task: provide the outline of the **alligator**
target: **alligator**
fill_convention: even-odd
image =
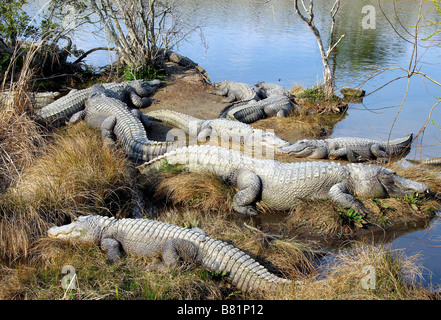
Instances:
[[[305,157],[315,159],[336,159],[341,158],[346,159],[351,162],[360,162],[370,160],[377,160],[387,162],[390,158],[394,158],[404,156],[410,149],[413,138],[413,133],[406,136],[386,142],[371,139],[354,137],[349,137],[331,138],[322,140],[318,139],[302,139],[291,145],[277,150],[278,152],[285,153],[298,157]]]
[[[188,134],[197,134],[197,141],[205,141],[209,138],[214,136],[219,137],[228,137],[233,140],[237,140],[241,139],[245,142],[252,142],[254,146],[258,143],[264,146],[272,148],[281,148],[290,144],[278,137],[272,132],[256,129],[247,124],[222,118],[221,119],[203,120],[174,111],[170,110],[157,110],[146,113],[150,118],[165,122],[184,131]]]
[[[149,140],[145,128],[152,126],[147,116],[143,115],[140,110],[136,109],[130,110],[126,103],[115,97],[115,93],[111,90],[106,90],[104,85],[96,84],[91,87],[89,97],[85,103],[85,109],[74,114],[69,121],[69,124],[73,124],[81,120],[85,119],[88,127],[101,130],[103,139],[108,142],[113,133],[129,157],[135,160],[142,160],[146,161],[182,145],[180,141],[166,142],[161,142]]]
[[[35,109],[39,109],[51,103],[57,99],[61,93],[57,92],[27,92],[25,93],[31,103]],[[13,91],[4,91],[0,93],[0,102],[6,101],[7,98],[12,96],[16,93]]]
[[[233,198],[233,209],[241,214],[254,215],[258,213],[254,206],[255,202],[260,200],[274,210],[285,211],[293,209],[298,205],[300,200],[330,199],[339,206],[353,209],[364,216],[370,212],[357,197],[372,198],[400,197],[413,192],[423,193],[429,192],[429,188],[426,184],[408,180],[398,175],[393,171],[379,166],[350,163],[346,165],[333,162],[306,162],[284,163],[274,160],[253,158],[237,151],[211,146],[204,145],[180,148],[160,156],[137,167],[141,174],[147,174],[159,170],[164,161],[178,169],[194,172],[214,171],[217,176],[225,181],[236,185],[239,190]]]
[[[163,55],[164,58],[169,61],[177,64],[187,68],[192,68],[196,70],[201,74],[203,78],[208,84],[212,84],[207,72],[204,68],[189,58],[178,53],[171,51],[172,50],[159,49],[158,54]]]
[[[235,101],[242,102],[249,102],[255,100],[260,100],[259,95],[257,90],[250,85],[245,83],[235,82],[224,80],[219,82],[215,82],[214,86],[219,89],[208,92],[209,93],[222,96],[226,96],[226,98],[222,99],[222,102],[230,103]]]
[[[264,93],[266,97],[275,96],[285,96],[291,98],[293,98],[292,97],[291,93],[282,86],[277,84],[269,83],[262,81],[258,81],[260,82],[255,83],[255,85],[260,91]]]
[[[233,284],[243,291],[256,292],[268,291],[280,289],[289,284],[290,280],[276,276],[244,252],[230,244],[207,236],[203,230],[199,228],[188,229],[156,220],[142,219],[116,219],[112,217],[95,216],[91,215],[79,217],[71,223],[63,226],[53,226],[48,231],[48,237],[69,240],[69,239],[98,244],[106,252],[109,263],[115,263],[121,259],[124,253],[139,256],[153,257],[162,253],[162,260],[153,267],[159,269],[176,268],[181,260],[199,265],[211,271],[221,271],[225,272]]]
[[[64,125],[72,116],[74,114],[84,109],[86,101],[91,92],[91,88],[79,90],[73,89],[66,95],[58,99],[46,106],[36,111],[36,119],[37,121],[46,125],[58,126]],[[118,83],[107,83],[102,85],[107,89],[111,90],[122,100],[138,108],[150,106],[149,105],[154,101],[146,97],[156,90],[161,83],[159,80],[148,81],[138,80],[133,81]]]
[[[275,116],[282,117],[286,117],[296,108],[292,100],[292,96],[282,85],[268,83],[261,81],[255,84],[258,95],[262,100],[241,101],[233,103],[222,110],[218,117],[221,118],[225,118],[238,121],[249,124],[265,118]]]
[[[410,162],[410,163],[415,164],[431,166],[440,166],[441,164],[441,157],[437,157],[435,158],[431,158],[419,160],[409,159],[406,160]]]

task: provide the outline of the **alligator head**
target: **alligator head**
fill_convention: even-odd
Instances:
[[[227,80],[224,80],[216,82],[212,85],[217,88],[218,88],[227,84],[228,82]]]
[[[157,79],[152,81],[136,80],[132,80],[131,84],[137,94],[141,97],[145,97],[151,94],[155,89],[155,87],[159,87],[161,84],[160,80]]]
[[[426,184],[406,179],[398,175],[395,171],[374,165],[349,165],[350,174],[354,191],[359,196],[378,198],[394,197],[398,198],[413,193],[422,194],[429,193],[431,188]]]
[[[51,238],[79,240],[83,242],[97,242],[100,240],[101,236],[104,226],[109,224],[105,222],[112,220],[106,217],[94,216],[80,216],[71,223],[67,225],[61,226],[57,226],[51,227],[48,231],[48,236]]]
[[[315,159],[319,159],[326,158],[328,153],[327,148],[325,142],[320,140],[303,139],[297,141],[297,142],[286,147],[278,149],[278,152],[282,153],[286,153],[298,157],[306,157]]]

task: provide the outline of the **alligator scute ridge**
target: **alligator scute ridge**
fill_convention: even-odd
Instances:
[[[142,219],[118,219],[100,216],[80,216],[70,224],[58,227],[54,226],[47,231],[50,238],[75,239],[81,241],[98,243],[107,254],[109,262],[114,263],[119,260],[124,252],[132,255],[153,257],[162,252],[163,261],[157,265],[157,268],[168,268],[178,266],[179,259],[189,260],[211,271],[223,271],[230,278],[232,283],[241,290],[259,292],[277,290],[290,283],[291,281],[273,274],[243,251],[225,242],[209,237],[200,229],[189,229],[154,220]]]
[[[288,163],[284,163],[274,160],[253,158],[237,151],[213,146],[202,145],[179,148],[136,167],[143,175],[159,169],[165,159],[169,165],[176,165],[191,172],[201,172],[212,171],[223,180],[234,183],[239,189],[233,199],[233,210],[243,214],[254,215],[258,214],[255,205],[256,201],[261,201],[273,209],[284,211],[293,209],[298,205],[300,200],[329,199],[336,204],[345,208],[351,208],[364,216],[371,213],[358,198],[377,198],[400,197],[413,192],[423,193],[431,191],[427,184],[409,180],[397,175],[394,171],[380,166],[349,163],[345,165],[333,162],[315,161]]]
[[[76,113],[70,118],[69,123],[73,124],[85,118],[88,127],[101,130],[102,139],[111,138],[113,133],[117,140],[131,159],[138,160],[148,160],[174,149],[182,145],[181,141],[164,142],[149,140],[147,135],[146,128],[152,126],[147,116],[143,115],[138,109],[132,109],[131,111],[126,103],[114,97],[115,93],[111,90],[106,90],[103,85],[97,84],[91,88],[89,97],[85,103],[85,109]]]

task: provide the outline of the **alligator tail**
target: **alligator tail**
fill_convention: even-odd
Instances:
[[[389,144],[394,146],[401,147],[409,147],[413,140],[413,133],[412,133],[407,136],[399,138],[392,140],[389,141]]]
[[[148,118],[159,120],[167,123],[173,126],[183,130],[188,134],[190,131],[190,127],[194,124],[198,125],[201,120],[197,118],[180,113],[175,111],[169,110],[157,110],[146,113],[150,117]]]
[[[203,254],[202,266],[210,270],[225,272],[233,284],[243,291],[255,291],[253,292],[270,291],[280,289],[285,285],[292,281],[277,276],[270,272],[264,267],[243,251],[225,242],[207,237],[207,241],[199,244]]]

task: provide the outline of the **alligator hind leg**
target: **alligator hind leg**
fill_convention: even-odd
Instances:
[[[243,214],[250,215],[257,215],[258,213],[254,206],[255,202],[261,194],[261,181],[259,176],[252,172],[245,169],[241,169],[237,174],[236,182],[238,187],[240,191],[234,196],[233,203],[233,209],[238,212]]]
[[[152,127],[152,125],[147,115],[144,115],[140,110],[136,109],[132,109],[131,111],[143,124],[146,129],[148,129]]]
[[[388,154],[381,146],[377,144],[373,144],[370,149],[370,150],[372,154],[377,160],[385,162],[388,162],[389,155]]]
[[[154,269],[160,269],[175,268],[180,266],[182,262],[197,263],[198,261],[198,255],[199,251],[196,245],[189,241],[184,239],[174,239],[170,239],[165,242],[162,253],[162,261],[155,264]]]
[[[116,122],[116,117],[114,116],[109,116],[103,121],[102,122],[100,127],[101,131],[101,134],[103,141],[104,144],[110,146],[108,147],[113,147],[115,143],[112,138],[113,132]]]

